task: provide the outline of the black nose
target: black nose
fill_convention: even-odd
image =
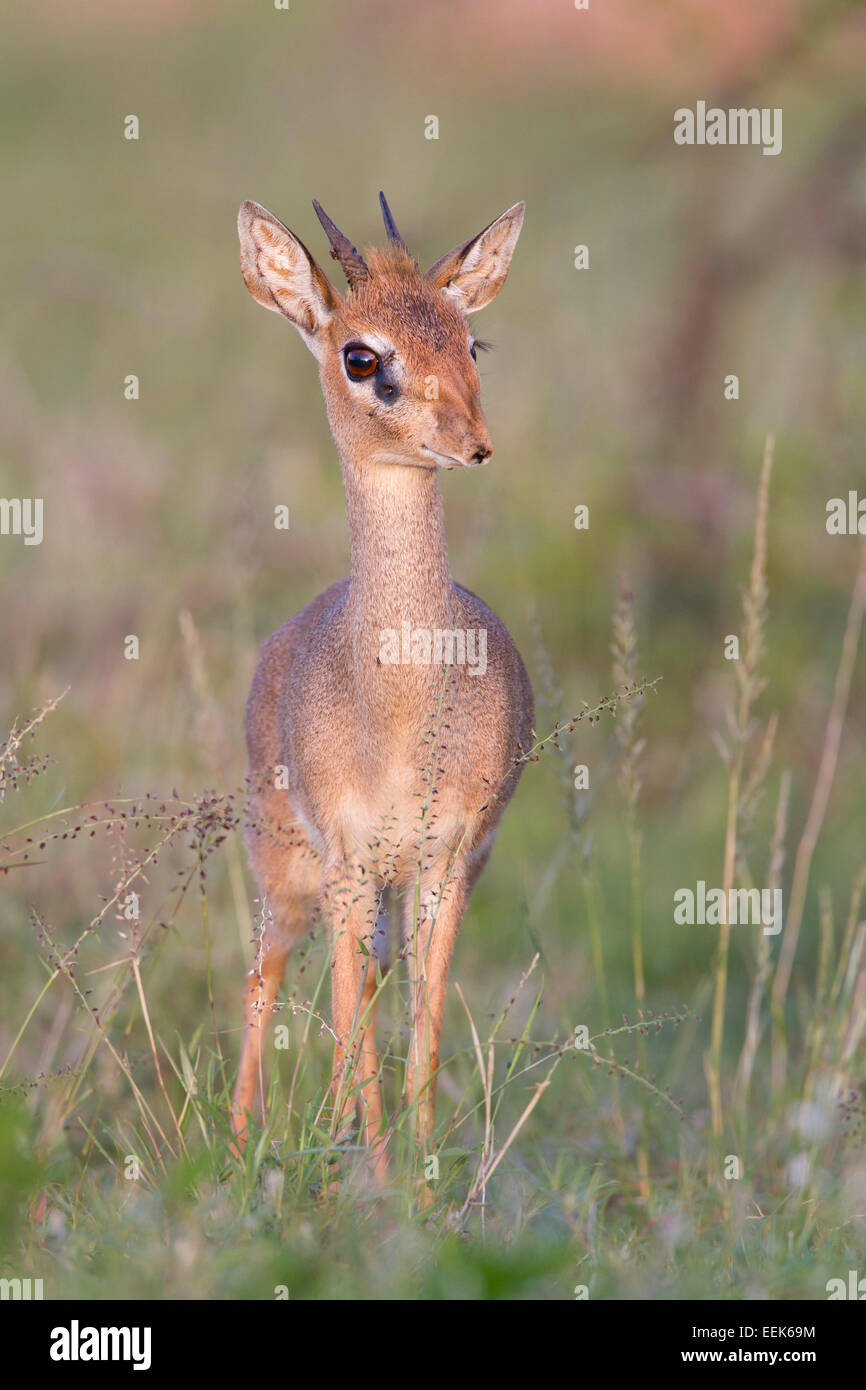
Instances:
[[[472,463],[476,465],[482,464],[491,457],[493,452],[492,447],[485,445],[480,445],[472,455]]]

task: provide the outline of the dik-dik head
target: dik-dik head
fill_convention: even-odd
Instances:
[[[487,462],[493,450],[480,402],[480,380],[475,361],[475,342],[465,316],[486,306],[503,286],[522,224],[525,204],[519,202],[480,232],[421,273],[397,230],[384,196],[380,194],[388,241],[386,248],[368,251],[366,261],[315,202],[314,206],[349,284],[345,298],[337,293],[302,242],[275,217],[254,201],[243,202],[238,219],[243,277],[257,302],[292,321],[317,359],[331,429],[340,452],[360,465],[407,465],[425,468],[471,466]]]

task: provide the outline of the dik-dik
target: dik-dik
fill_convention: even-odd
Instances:
[[[315,202],[314,206],[349,285],[341,298],[298,237],[255,201],[243,202],[238,221],[243,279],[255,300],[293,323],[314,355],[345,487],[351,547],[351,576],[327,589],[264,642],[245,715],[251,792],[250,854],[265,908],[263,940],[246,994],[244,1035],[231,1121],[240,1149],[262,1076],[262,1039],[292,945],[321,916],[330,930],[335,1047],[333,1091],[338,1120],[355,1108],[381,1177],[386,1141],[373,1028],[377,988],[375,961],[387,919],[394,915],[409,973],[412,1033],[406,1071],[406,1097],[422,1148],[430,1137],[446,986],[451,956],[470,893],[490,854],[499,820],[517,782],[533,725],[533,697],[526,671],[505,625],[478,597],[451,579],[436,471],[481,466],[493,451],[481,404],[475,345],[466,316],[488,305],[504,284],[524,216],[521,202],[421,273],[380,194],[388,245],[361,255]]]

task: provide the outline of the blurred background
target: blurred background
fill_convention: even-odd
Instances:
[[[242,712],[258,646],[270,631],[348,568],[342,487],[312,359],[288,324],[255,308],[240,279],[235,221],[241,199],[262,201],[327,262],[312,196],[359,246],[382,239],[376,193],[384,188],[406,241],[424,266],[522,198],[527,218],[505,291],[473,324],[495,347],[479,361],[495,457],[489,469],[442,477],[452,571],[507,621],[536,684],[539,732],[611,690],[611,619],[623,581],[634,595],[639,674],[664,679],[641,713],[645,964],[649,998],[660,1008],[697,998],[710,980],[716,934],[674,926],[671,897],[678,886],[721,882],[727,779],[713,736],[723,731],[734,682],[723,639],[742,630],[741,595],[751,557],[755,496],[766,433],[776,437],[768,532],[769,621],[760,714],[780,721],[755,843],[768,841],[781,771],[791,769],[790,835],[799,835],[812,793],[857,560],[857,539],[826,534],[826,501],[865,486],[866,18],[862,5],[835,0],[607,1],[580,12],[566,0],[324,4],[82,3],[13,7],[4,23],[0,140],[3,194],[0,428],[3,496],[44,497],[43,545],[0,539],[0,712],[6,725],[70,687],[39,739],[55,762],[3,815],[8,825],[81,800],[238,787],[243,780]],[[592,856],[613,1009],[633,997],[623,801],[609,769],[613,729],[580,726],[562,763],[547,757],[527,771],[464,927],[454,970],[480,1013],[497,1009],[537,948],[542,951],[554,1013],[572,1022],[592,1007],[595,989],[581,869]],[[76,935],[112,879],[104,845],[51,848],[49,868],[6,878],[0,912],[0,1031],[11,1039],[41,975],[27,914],[34,903],[63,941]],[[863,853],[866,662],[856,664],[836,783],[815,865],[842,913]],[[212,913],[216,1010],[233,1053],[253,883],[216,867]],[[675,146],[673,110],[696,103],[784,109],[783,152],[773,159],[756,147]],[[152,1009],[193,1016],[205,1006],[200,933],[180,915],[178,935],[154,974]],[[752,949],[734,940],[728,1026],[739,1048]],[[794,983],[806,1001],[818,942],[813,886],[795,964]],[[593,811],[579,837],[565,788],[574,764],[589,765]],[[27,1034],[21,1061],[35,1066],[51,1027],[50,1013]],[[705,1103],[699,1049],[681,1083],[694,1107]],[[288,533],[272,526],[277,503],[291,510]],[[124,660],[125,635],[140,637],[140,660]],[[590,507],[589,530],[574,530],[575,505]],[[724,377],[739,376],[739,400],[724,399]],[[139,376],[140,399],[123,398],[127,375]],[[139,117],[140,139],[124,139],[126,116]],[[589,269],[574,269],[575,246],[589,247]],[[110,928],[93,959],[112,959]]]

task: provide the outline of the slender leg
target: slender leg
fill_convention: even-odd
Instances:
[[[467,895],[464,865],[454,865],[443,890],[436,884],[422,888],[416,923],[413,893],[406,900],[406,931],[412,1007],[412,1034],[406,1085],[406,1097],[409,1105],[415,1107],[415,1126],[416,1142],[420,1150],[427,1145],[433,1128],[437,1072],[439,1064],[439,1049],[449,968],[455,942],[465,910]]]
[[[332,942],[332,982],[333,1024],[336,1037],[332,1083],[336,1110],[335,1125],[337,1129],[348,1107],[359,1113],[361,1128],[374,1159],[373,1170],[377,1181],[383,1182],[387,1174],[382,1130],[382,1107],[378,1060],[374,1038],[376,977],[373,944],[378,912],[378,896],[375,884],[360,874],[340,869],[323,893],[323,912],[328,923]],[[363,941],[366,954],[358,946]]]
[[[248,838],[250,856],[259,882],[262,899],[267,915],[259,959],[249,974],[244,1001],[244,1026],[238,1074],[232,1105],[231,1120],[236,1153],[243,1153],[247,1136],[247,1114],[254,1112],[256,1097],[263,1106],[264,1079],[263,1054],[266,1029],[283,977],[288,956],[293,942],[310,928],[322,866],[306,844],[288,830],[273,835],[259,823]],[[285,814],[283,801],[279,809]]]
[[[236,1140],[235,1151],[242,1154],[247,1140],[247,1115],[253,1113],[257,1092],[260,1108],[264,1103],[264,1089],[262,1060],[266,1026],[282,981],[291,944],[282,939],[263,947],[260,968],[257,964],[250,972],[244,1003],[244,1028],[237,1080],[233,1098],[231,1124]]]

